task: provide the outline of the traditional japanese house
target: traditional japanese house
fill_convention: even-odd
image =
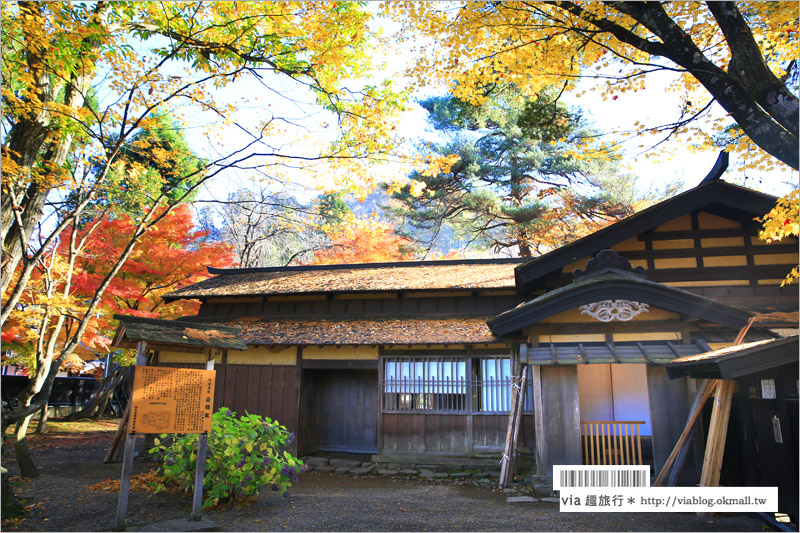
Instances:
[[[494,259],[354,265],[301,266],[278,268],[211,270],[215,277],[172,294],[166,299],[197,298],[203,302],[196,320],[238,325],[249,348],[247,352],[225,351],[216,363],[219,405],[274,417],[297,434],[298,452],[343,451],[377,454],[381,460],[413,462],[423,454],[427,463],[458,455],[460,461],[479,463],[481,454],[495,453],[503,447],[509,403],[510,355],[514,341],[491,334],[486,321],[523,301],[515,290],[514,269],[524,262],[518,259]],[[193,354],[160,351],[157,364],[180,365],[196,363]],[[532,416],[528,416],[522,442],[533,443]]]
[[[759,223],[753,219],[771,210],[777,198],[714,179],[516,268],[517,291],[530,299],[526,303],[495,318],[489,323],[495,335],[523,335],[527,341],[522,350],[533,367],[538,469],[550,473],[553,464],[579,464],[592,459],[586,433],[594,429],[580,421],[641,421],[640,430],[652,448],[652,464],[658,473],[686,423],[695,381],[685,378],[670,380],[663,365],[670,359],[692,355],[683,350],[704,352],[730,345],[751,316],[755,320],[744,341],[756,341],[796,333],[798,325],[797,289],[780,286],[781,280],[798,261],[796,238],[780,244],[768,244],[758,239]],[[702,440],[696,450],[702,454]]]
[[[552,464],[577,464],[594,460],[589,444],[596,427],[582,422],[602,422],[615,431],[639,431],[644,460],[659,470],[685,424],[694,385],[690,378],[668,379],[665,363],[729,345],[754,316],[746,342],[777,338],[797,330],[797,290],[780,287],[780,280],[797,261],[797,241],[768,245],[758,240],[757,218],[773,208],[776,198],[717,180],[712,180],[546,255],[532,260],[476,260],[215,270],[213,278],[167,295],[166,300],[193,298],[203,302],[198,315],[190,320],[239,326],[249,349],[245,352],[224,351],[216,362],[219,405],[274,417],[297,433],[299,454],[330,450],[374,453],[377,460],[422,463],[451,462],[470,465],[502,450],[508,417],[512,358],[531,366],[521,430],[521,452],[535,457],[540,473],[552,472]],[[164,351],[157,353],[158,364],[181,365],[196,363],[193,354]]]

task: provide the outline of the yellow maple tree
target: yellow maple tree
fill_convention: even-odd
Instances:
[[[798,216],[798,212],[800,201],[800,191],[794,190],[793,192],[778,200],[775,207],[762,218],[763,227],[759,234],[759,238],[769,243],[781,240],[788,237],[793,237],[797,238],[800,230],[800,226]],[[783,286],[791,283],[798,278],[798,267],[794,267],[787,275],[780,285]]]
[[[462,2],[386,2],[384,11],[403,22],[402,36],[409,40],[421,35],[429,44],[421,46],[409,72],[421,86],[436,84],[448,86],[455,96],[478,103],[483,100],[494,85],[511,83],[534,95],[545,86],[557,82],[569,91],[585,76],[598,79],[597,89],[606,97],[615,98],[643,89],[647,73],[669,70],[677,75],[667,90],[680,94],[679,118],[670,124],[639,124],[633,134],[658,133],[686,138],[703,145],[720,144],[746,161],[744,167],[762,170],[781,162],[796,170],[798,166],[798,127],[797,70],[798,3],[794,2],[589,2],[548,1]],[[723,108],[726,116],[708,115],[714,102]],[[699,128],[702,118],[710,128]]]
[[[269,161],[286,164],[302,160],[341,162],[346,167],[343,179],[354,182],[369,175],[368,166],[394,145],[392,122],[408,95],[394,90],[389,82],[348,90],[347,84],[372,72],[376,33],[368,26],[373,14],[358,2],[0,2],[0,23],[3,29],[2,65],[2,111],[6,127],[2,143],[1,235],[3,246],[0,292],[4,300],[0,324],[7,324],[22,298],[38,307],[30,327],[62,342],[39,342],[36,347],[36,374],[20,399],[20,409],[2,411],[3,428],[16,422],[15,447],[24,476],[36,473],[23,441],[28,418],[45,404],[58,367],[81,345],[107,288],[145,233],[182,202],[190,198],[202,183],[230,168],[263,168]],[[331,113],[337,126],[329,142],[315,144],[313,153],[292,153],[293,145],[269,141],[280,125],[296,118],[296,109],[264,102],[254,113],[256,126],[246,132],[247,145],[203,159],[182,143],[165,140],[164,130],[181,131],[197,113],[210,114],[205,134],[217,134],[225,124],[236,124],[236,104],[224,98],[224,88],[246,79],[260,87],[267,100],[291,101],[298,88],[311,95],[313,112]],[[72,271],[85,246],[73,246],[59,264],[59,289],[48,293],[48,284],[36,277],[61,242],[68,240],[90,220],[108,219],[121,210],[133,220],[126,241],[108,261],[109,269],[95,291],[70,310],[70,321],[66,321],[60,298],[71,294]],[[74,325],[65,337],[65,322]],[[162,129],[156,136],[141,134]]]

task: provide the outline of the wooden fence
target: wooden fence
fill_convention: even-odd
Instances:
[[[640,426],[644,425],[645,421],[581,421],[583,440],[583,464],[588,465],[642,465],[642,452]]]

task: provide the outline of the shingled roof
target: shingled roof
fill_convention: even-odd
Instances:
[[[144,341],[153,344],[201,348],[216,348],[246,350],[247,346],[242,341],[240,328],[224,325],[208,324],[120,315],[113,315],[120,323],[112,345],[127,348],[135,347],[137,342]]]
[[[792,364],[796,366],[798,361],[798,336],[794,335],[783,339],[772,339],[732,346],[674,360],[667,367],[668,375],[672,378],[687,376],[698,378],[725,379],[733,379],[781,366]]]
[[[287,295],[329,294],[340,293],[418,291],[436,291],[502,289],[513,290],[515,286],[514,268],[524,262],[524,258],[504,259],[460,260],[340,265],[323,265],[244,269],[208,269],[214,277],[163,296],[167,302],[182,299],[205,299],[211,297]]]
[[[317,317],[284,319],[274,318],[264,319],[252,317],[236,319],[223,324],[226,326],[234,326],[241,329],[241,337],[247,345],[417,345],[444,344],[478,344],[507,343],[509,339],[501,339],[492,334],[486,323],[489,317],[388,318],[370,319],[355,319],[344,317],[322,319]]]

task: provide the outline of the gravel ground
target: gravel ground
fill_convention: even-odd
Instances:
[[[749,515],[719,515],[701,518],[692,513],[652,513],[604,514],[560,513],[557,504],[537,503],[507,503],[505,496],[485,488],[443,482],[435,483],[403,479],[361,478],[312,473],[303,475],[287,499],[267,492],[251,504],[229,505],[208,512],[204,516],[217,522],[226,531],[765,531],[763,523]],[[105,465],[101,463],[111,435],[100,434],[96,441],[78,447],[56,446],[35,455],[42,477],[15,485],[16,494],[34,505],[26,518],[14,524],[6,523],[4,529],[23,531],[113,531],[118,493],[89,490],[88,486],[120,475],[120,464]],[[191,509],[190,496],[133,491],[131,495],[128,516],[128,524],[145,524],[188,516]],[[3,463],[13,476],[18,471],[8,448],[3,449]],[[136,462],[133,474],[149,470],[152,465]]]

